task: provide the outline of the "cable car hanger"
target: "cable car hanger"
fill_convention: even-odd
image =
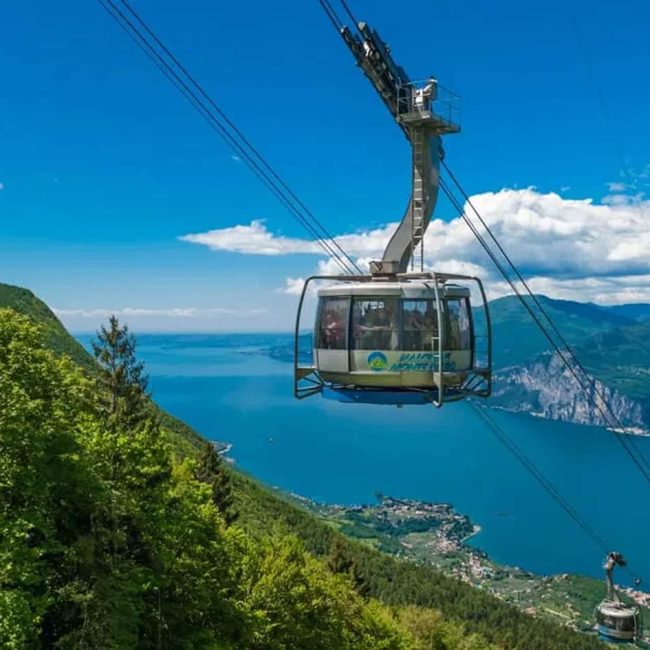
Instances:
[[[434,77],[414,82],[391,56],[389,48],[376,31],[360,21],[351,29],[340,21],[329,4],[321,2],[357,62],[411,145],[411,193],[406,211],[386,247],[381,260],[370,261],[370,274],[350,276],[312,276],[305,282],[299,303],[294,336],[294,393],[299,399],[319,394],[339,401],[388,404],[441,404],[471,396],[490,396],[492,355],[490,318],[484,288],[479,277],[424,271],[423,240],[437,201],[440,179],[440,162],[443,155],[442,136],[459,132],[458,97],[440,87]],[[301,313],[310,284],[315,281],[328,281],[318,291],[318,306],[313,341],[313,363],[302,366],[299,359]],[[471,304],[471,290],[474,286],[480,299],[480,308]],[[419,272],[414,269],[419,246]]]

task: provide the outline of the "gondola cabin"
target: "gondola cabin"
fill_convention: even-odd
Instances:
[[[615,600],[604,600],[597,606],[595,614],[597,631],[602,639],[609,642],[630,643],[634,642],[641,637],[641,617],[639,608],[633,605],[628,605]]]
[[[487,396],[490,391],[490,356],[489,316],[481,282],[474,278],[423,273],[414,278],[406,277],[388,280],[367,277],[353,281],[345,277],[329,278],[336,281],[319,289],[313,340],[312,366],[296,366],[296,396],[306,396],[318,389],[325,396],[342,401],[393,404],[433,403],[438,405],[472,395]],[[470,287],[452,281],[453,278],[478,284],[482,298],[480,309],[472,310]]]
[[[640,609],[634,604],[623,603],[619,597],[613,581],[613,572],[616,567],[626,567],[626,561],[621,553],[614,551],[608,554],[604,566],[606,578],[606,587],[607,591],[605,599],[598,604],[595,610],[595,628],[602,639],[610,643],[634,643],[642,637],[642,622]]]

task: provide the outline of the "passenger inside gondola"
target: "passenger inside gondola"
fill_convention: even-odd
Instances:
[[[320,337],[321,347],[327,349],[343,349],[346,347],[345,334],[347,327],[346,319],[347,307],[347,301],[333,300],[329,300],[325,304],[320,321]]]
[[[423,322],[423,335],[422,350],[433,351],[437,348],[438,327],[437,322],[437,312],[433,302],[428,300]]]
[[[360,300],[355,303],[353,325],[354,342],[357,349],[371,349],[388,350],[397,349],[398,343],[397,315],[395,307],[390,300]]]
[[[426,310],[426,301],[404,301],[403,306],[403,349],[409,351],[423,350],[423,339],[425,320],[424,310]]]
[[[437,335],[437,315],[433,302],[429,300],[403,300],[403,349],[409,351],[431,351],[433,348],[433,343]]]
[[[447,334],[448,338],[445,344],[445,349],[456,350],[461,349],[460,323],[459,321],[460,315],[460,304],[455,301],[448,301],[447,305],[448,315],[448,329]]]

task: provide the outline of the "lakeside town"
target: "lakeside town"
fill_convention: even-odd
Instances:
[[[605,596],[605,582],[594,578],[569,574],[541,576],[517,567],[500,565],[492,561],[486,553],[470,545],[470,539],[482,529],[467,516],[457,512],[452,504],[391,497],[378,493],[376,505],[331,505],[319,504],[297,495],[289,496],[343,533],[381,550],[411,561],[430,564],[466,583],[485,590],[533,615],[551,619],[577,630],[588,631],[593,628],[593,607]],[[650,616],[650,594],[637,588],[616,586],[622,598],[636,602]]]

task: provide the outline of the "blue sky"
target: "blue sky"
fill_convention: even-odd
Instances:
[[[0,105],[0,281],[29,287],[59,311],[64,322],[76,330],[93,329],[108,311],[118,311],[139,330],[219,330],[288,329],[296,295],[281,292],[288,278],[303,278],[316,268],[318,256],[292,252],[291,243],[307,235],[193,111],[96,2],[72,0],[64,8],[44,2],[7,4],[0,29],[3,89]],[[641,0],[621,2],[615,10],[606,3],[554,1],[544,3],[413,0],[401,15],[398,2],[351,0],[355,14],[377,28],[414,79],[432,74],[463,97],[462,134],[446,139],[447,162],[505,234],[518,226],[521,232],[507,241],[516,249],[542,232],[549,235],[539,256],[558,263],[530,266],[529,273],[547,293],[611,302],[645,300],[650,294],[650,268],[635,242],[645,242],[645,188],[650,160],[650,85],[647,80],[649,5]],[[314,0],[247,3],[198,0],[132,0],[135,7],[333,233],[345,235],[379,229],[399,218],[409,192],[409,147]],[[218,250],[180,240],[183,235],[247,226],[259,219],[266,237],[290,241],[279,255],[241,254],[242,244],[225,244],[217,234]],[[431,249],[447,248],[432,260],[484,264],[450,225],[431,237]],[[595,219],[599,243],[571,248]],[[441,202],[436,216],[453,225],[455,213]],[[575,219],[564,228],[564,200]],[[611,261],[604,275],[597,266],[604,257]],[[566,256],[580,261],[568,269]]]

